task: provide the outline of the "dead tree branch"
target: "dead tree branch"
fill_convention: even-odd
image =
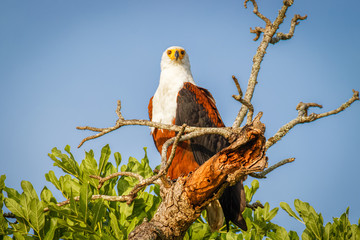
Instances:
[[[128,204],[132,202],[130,201],[133,201],[133,197],[128,195],[121,196],[117,196],[99,195],[92,195],[91,200],[103,199],[107,201],[118,202],[127,202]],[[63,206],[70,204],[70,199],[68,199],[66,200],[56,204],[56,206],[60,207]],[[79,201],[81,197],[77,196],[72,199],[75,201]],[[48,207],[46,208],[44,208],[44,212],[50,211],[52,209]]]
[[[258,207],[263,208],[265,207],[259,202],[255,202],[251,204],[249,203],[246,204],[246,207],[252,209],[254,212]]]
[[[266,175],[277,168],[281,166],[294,161],[296,159],[294,158],[287,158],[289,159],[285,159],[269,167],[265,170],[259,173],[254,173],[248,174],[252,177],[257,178],[266,178]]]
[[[104,182],[105,182],[111,179],[115,178],[119,176],[130,176],[139,180],[139,181],[143,181],[145,179],[142,176],[136,173],[128,172],[118,172],[116,173],[111,174],[108,176],[103,178],[99,176],[94,175],[90,175],[89,177],[100,180],[99,181],[99,184],[97,188],[99,189],[103,186]]]
[[[314,103],[307,104],[303,103],[299,103],[297,107],[297,109],[299,112],[298,117],[292,120],[288,123],[281,127],[275,135],[267,140],[266,145],[266,149],[270,148],[272,145],[279,141],[294,127],[299,124],[311,122],[319,119],[325,117],[336,114],[344,110],[349,107],[352,103],[359,99],[359,92],[354,90],[353,91],[353,96],[346,102],[336,109],[335,109],[331,111],[319,114],[311,113],[313,114],[307,115],[307,109],[310,107],[318,107],[322,106]]]
[[[119,118],[114,126],[106,128],[99,128],[87,126],[77,127],[78,130],[87,130],[95,132],[99,132],[97,134],[84,138],[78,146],[79,149],[85,142],[102,136],[106,134],[116,130],[123,126],[135,125],[153,127],[153,128],[164,129],[172,131],[177,132],[181,131],[182,126],[172,125],[159,123],[147,120],[141,120],[135,119],[129,120],[125,120],[120,112],[121,108],[121,103],[118,99],[116,112]],[[218,128],[210,128],[192,127],[188,126],[184,132],[184,133],[199,132],[202,134],[217,134],[222,136],[226,138],[230,137],[233,131],[230,127]]]
[[[250,29],[250,32],[257,34],[254,40],[258,40],[263,32],[263,37],[254,57],[253,58],[253,63],[251,73],[249,78],[248,83],[247,89],[245,93],[244,100],[249,103],[251,102],[257,81],[258,74],[260,70],[261,61],[262,62],[266,52],[269,43],[274,42],[276,38],[274,36],[280,26],[285,18],[288,8],[293,4],[293,0],[284,0],[283,5],[278,14],[277,18],[272,22],[258,11],[258,7],[256,1],[254,0],[245,0],[244,5],[246,9],[248,1],[253,2],[254,8],[253,12],[266,23],[265,28],[257,27],[256,26],[255,30]],[[234,128],[239,127],[242,123],[247,113],[249,108],[244,103],[240,109],[232,127]],[[289,39],[293,36],[294,32],[295,26],[299,23],[298,20],[302,20],[307,17],[301,17],[296,14],[292,21],[290,30],[288,34],[279,34],[279,40],[283,38]]]
[[[270,26],[272,24],[270,20],[259,12],[258,10],[258,6],[255,0],[245,0],[244,5],[245,8],[247,8],[247,2],[251,1],[253,4],[254,8],[253,13],[255,14],[266,23],[266,26]]]
[[[232,96],[233,98],[241,103],[247,107],[249,111],[247,117],[247,124],[249,124],[251,123],[254,111],[254,109],[253,105],[249,102],[243,99],[243,94],[239,83],[236,77],[234,76],[232,76],[232,77],[237,88],[239,94],[238,95],[234,95]]]
[[[292,38],[294,34],[295,28],[295,26],[299,24],[298,20],[305,20],[307,17],[307,15],[303,16],[301,16],[298,14],[296,14],[291,21],[291,23],[289,33],[285,34],[281,32],[277,33],[276,36],[277,37],[273,37],[270,42],[271,44],[275,44],[281,40],[288,40]]]

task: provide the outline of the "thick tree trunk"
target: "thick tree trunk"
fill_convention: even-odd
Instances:
[[[135,228],[129,235],[129,239],[182,239],[186,231],[189,227],[200,215],[202,210],[213,200],[220,197],[227,186],[233,185],[248,174],[254,172],[263,170],[267,165],[267,159],[265,155],[265,139],[264,134],[265,128],[264,124],[260,122],[260,115],[254,119],[253,123],[242,128],[240,132],[234,135],[232,144],[215,155],[188,176],[180,177],[171,187],[161,189],[162,202],[153,218],[150,222],[145,222]]]

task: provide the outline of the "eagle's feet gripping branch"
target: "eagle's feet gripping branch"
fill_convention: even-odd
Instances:
[[[212,201],[219,198],[228,185],[233,185],[250,173],[261,171],[267,166],[267,158],[265,155],[265,144],[266,140],[264,136],[265,126],[260,120],[262,113],[259,113],[251,123],[234,131],[231,144],[216,154],[188,176],[181,177],[169,188],[162,188],[161,193],[162,201],[153,219],[136,227],[133,232],[129,235],[129,239],[139,239],[141,234],[141,239],[182,239],[183,235],[189,227],[200,215],[203,209]]]

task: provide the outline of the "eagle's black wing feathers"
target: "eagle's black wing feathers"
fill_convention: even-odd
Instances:
[[[179,91],[177,99],[177,106],[175,124],[178,125],[186,124],[190,126],[203,127],[219,127],[219,125],[223,126],[221,118],[213,119],[209,116],[209,112],[205,109],[205,105],[208,107],[212,107],[218,117],[218,112],[216,108],[215,103],[210,93],[205,89],[197,87],[189,83],[185,83],[184,88]],[[242,212],[245,208],[245,195],[242,181],[235,185],[227,188],[220,199],[219,199],[223,209],[227,226],[229,221],[230,220],[242,229],[247,231],[247,227],[245,221],[242,216]],[[206,135],[194,138],[190,140],[191,146],[196,162],[200,165],[202,164],[218,152],[229,145],[228,141],[223,136],[213,134],[215,135]]]

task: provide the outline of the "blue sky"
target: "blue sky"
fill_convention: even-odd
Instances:
[[[69,143],[76,158],[81,161],[85,152],[92,148],[99,157],[101,147],[109,143],[113,152],[120,152],[125,160],[130,156],[143,158],[143,147],[147,147],[152,166],[158,165],[160,160],[147,127],[126,127],[103,137],[86,143],[78,150],[76,145],[91,132],[76,131],[76,126],[89,125],[99,127],[112,126],[116,120],[115,108],[118,98],[122,101],[122,111],[125,118],[147,119],[147,105],[158,84],[161,54],[168,47],[174,45],[184,46],[189,54],[194,78],[198,85],[210,89],[225,123],[231,125],[240,107],[230,96],[237,93],[230,76],[236,74],[244,90],[250,73],[252,60],[259,42],[253,42],[254,35],[249,33],[249,28],[264,25],[252,12],[252,4],[245,10],[242,1],[171,1],[44,1],[15,1],[5,0],[0,2],[0,113],[0,139],[1,163],[0,174],[7,174],[6,185],[20,190],[20,182],[24,179],[33,182],[38,194],[47,183],[43,174],[54,168],[47,154],[54,147],[62,149]],[[360,5],[358,1],[347,1],[347,5],[334,1],[305,1],[296,1],[287,14],[288,18],[279,30],[287,32],[290,20],[294,14],[308,14],[308,18],[297,26],[294,38],[269,47],[261,68],[253,102],[256,111],[264,111],[263,122],[267,125],[266,137],[271,137],[279,128],[297,116],[295,108],[298,102],[315,102],[324,105],[323,110],[314,109],[317,113],[334,109],[352,97],[352,89],[360,90],[358,71],[360,48],[358,44],[359,35],[356,16]],[[317,211],[322,213],[325,223],[338,216],[350,205],[350,221],[356,224],[360,216],[359,162],[360,103],[356,102],[353,106],[341,113],[309,124],[298,125],[281,141],[268,151],[269,165],[290,157],[295,157],[296,161],[280,168],[268,175],[268,179],[260,180],[260,188],[254,200],[268,201],[272,207],[278,207],[283,200],[291,205],[296,198],[309,202]],[[273,20],[282,4],[282,0],[258,1],[260,11]],[[281,210],[273,221],[289,229],[302,231],[302,225]],[[62,173],[56,170],[57,177]]]

